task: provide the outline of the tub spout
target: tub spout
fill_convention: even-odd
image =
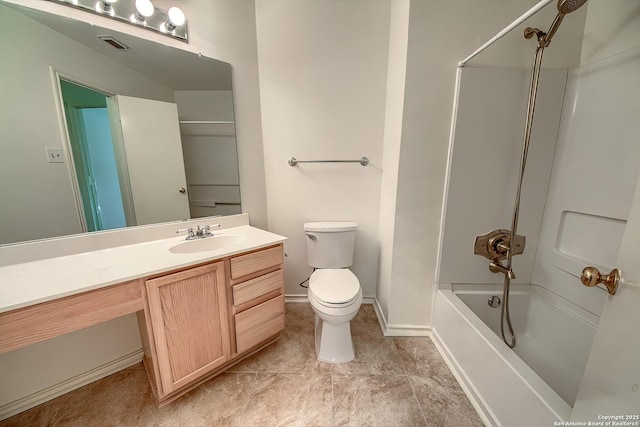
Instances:
[[[498,261],[492,261],[489,266],[490,271],[496,273],[502,273],[507,277],[510,279],[515,279],[516,277],[514,273],[511,268],[507,268]]]

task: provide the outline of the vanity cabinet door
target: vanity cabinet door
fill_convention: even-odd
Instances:
[[[194,381],[227,362],[231,356],[224,267],[223,261],[182,271],[146,281],[151,324],[155,341],[158,368],[160,376],[159,394],[166,395]]]

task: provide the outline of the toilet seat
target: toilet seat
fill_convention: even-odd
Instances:
[[[361,293],[360,283],[356,276],[348,269],[317,269],[311,276],[309,280],[309,294],[320,304],[329,308],[337,308],[348,307],[358,300]]]

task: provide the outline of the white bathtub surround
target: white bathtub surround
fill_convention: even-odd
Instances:
[[[570,407],[574,404],[598,324],[599,318],[585,309],[538,285],[512,285],[510,296],[511,317],[514,328],[517,332],[517,345],[512,351],[562,398]],[[501,307],[491,308],[487,302],[489,296],[497,296],[502,300],[502,285],[472,285],[452,285],[453,292],[461,300],[491,329],[496,336],[500,337],[500,317]]]
[[[592,265],[607,273],[613,269],[625,230],[626,222],[635,188],[635,182],[640,172],[640,144],[636,143],[640,130],[638,115],[640,108],[640,87],[637,83],[640,72],[640,46],[573,70],[569,76],[556,153],[540,236],[540,245],[537,252],[532,281],[546,287],[552,291],[598,315],[601,313],[604,299],[600,293],[582,286],[575,286],[583,268]],[[615,173],[607,173],[596,165],[611,163]],[[601,199],[604,203],[593,203],[591,198]],[[594,165],[585,169],[585,164]]]
[[[637,333],[628,333],[630,325],[638,325],[640,321],[640,268],[640,246],[637,241],[640,234],[640,177],[639,177],[629,214],[627,226],[616,263],[624,272],[622,282],[615,296],[608,296],[603,309],[602,316],[572,415],[571,420],[599,419],[605,407],[610,414],[640,415],[640,398],[638,391],[640,376],[640,340]]]
[[[549,181],[548,193],[532,184],[523,190],[523,198],[538,198],[540,204],[522,208],[520,234],[527,234],[525,254],[514,257],[514,272],[529,294],[522,305],[519,285],[513,286],[511,312],[517,339],[516,351],[510,351],[497,334],[499,318],[486,303],[488,288],[501,298],[502,276],[488,273],[485,259],[452,258],[465,227],[476,228],[504,214],[495,228],[508,228],[513,207],[513,191],[504,191],[519,163],[519,152],[504,162],[502,140],[490,141],[495,128],[523,119],[517,114],[494,117],[490,113],[503,96],[483,97],[487,103],[476,111],[465,110],[484,89],[467,86],[468,71],[463,69],[453,133],[442,235],[440,279],[433,319],[433,337],[491,425],[549,425],[556,421],[598,421],[597,414],[638,412],[638,339],[628,333],[628,324],[634,324],[634,315],[627,303],[601,289],[583,287],[579,280],[581,269],[593,264],[606,274],[614,267],[631,266],[629,280],[637,283],[634,271],[638,260],[637,215],[630,212],[631,203],[637,204],[638,146],[635,142],[640,131],[638,116],[640,95],[637,76],[640,72],[640,14],[622,0],[605,4],[590,3],[582,53],[583,66],[569,70],[566,89],[559,89],[564,97],[561,118],[547,116],[548,109],[537,104],[535,124],[559,131],[544,142],[552,149],[553,166],[530,156],[524,181]],[[472,165],[478,145],[470,144],[460,153],[459,137],[472,133],[500,159],[493,182],[487,189],[460,185],[460,166]],[[461,199],[478,212],[451,229],[456,217],[461,217]],[[625,298],[635,298],[637,286],[629,282]],[[535,128],[531,148],[541,147]],[[487,75],[503,75],[507,70],[486,70]],[[490,88],[502,87],[507,92],[507,86],[495,82]],[[543,76],[560,70],[542,69]],[[505,384],[508,395],[499,395]],[[624,249],[620,242],[634,242]],[[486,286],[487,278],[498,286]],[[618,256],[618,250],[627,254],[627,258]],[[620,316],[618,310],[631,311]],[[545,367],[540,361],[552,362]],[[449,284],[466,283],[463,287]],[[592,326],[599,324],[596,334]]]
[[[473,253],[474,238],[494,229],[510,229],[519,171],[519,161],[526,110],[529,70],[522,68],[463,68],[458,71],[458,96],[455,109],[455,121],[452,131],[446,195],[441,233],[440,260],[436,283],[502,283],[504,276],[490,272],[487,259]],[[562,69],[551,69],[541,73],[535,119],[523,186],[518,234],[526,236],[525,253],[513,257],[513,269],[516,275],[515,283],[530,283],[555,148],[563,102],[567,71]],[[497,87],[501,88],[499,96],[495,93]]]
[[[568,420],[572,408],[525,363],[512,351],[503,342],[484,322],[449,289],[444,285],[436,294],[436,308],[433,324],[432,338],[447,362],[487,425],[498,426],[541,426],[552,425],[556,421]]]

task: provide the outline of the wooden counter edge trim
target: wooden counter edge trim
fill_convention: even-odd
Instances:
[[[0,313],[0,354],[84,328],[138,311],[144,308],[142,296],[142,283],[140,279],[126,282],[14,310]]]

